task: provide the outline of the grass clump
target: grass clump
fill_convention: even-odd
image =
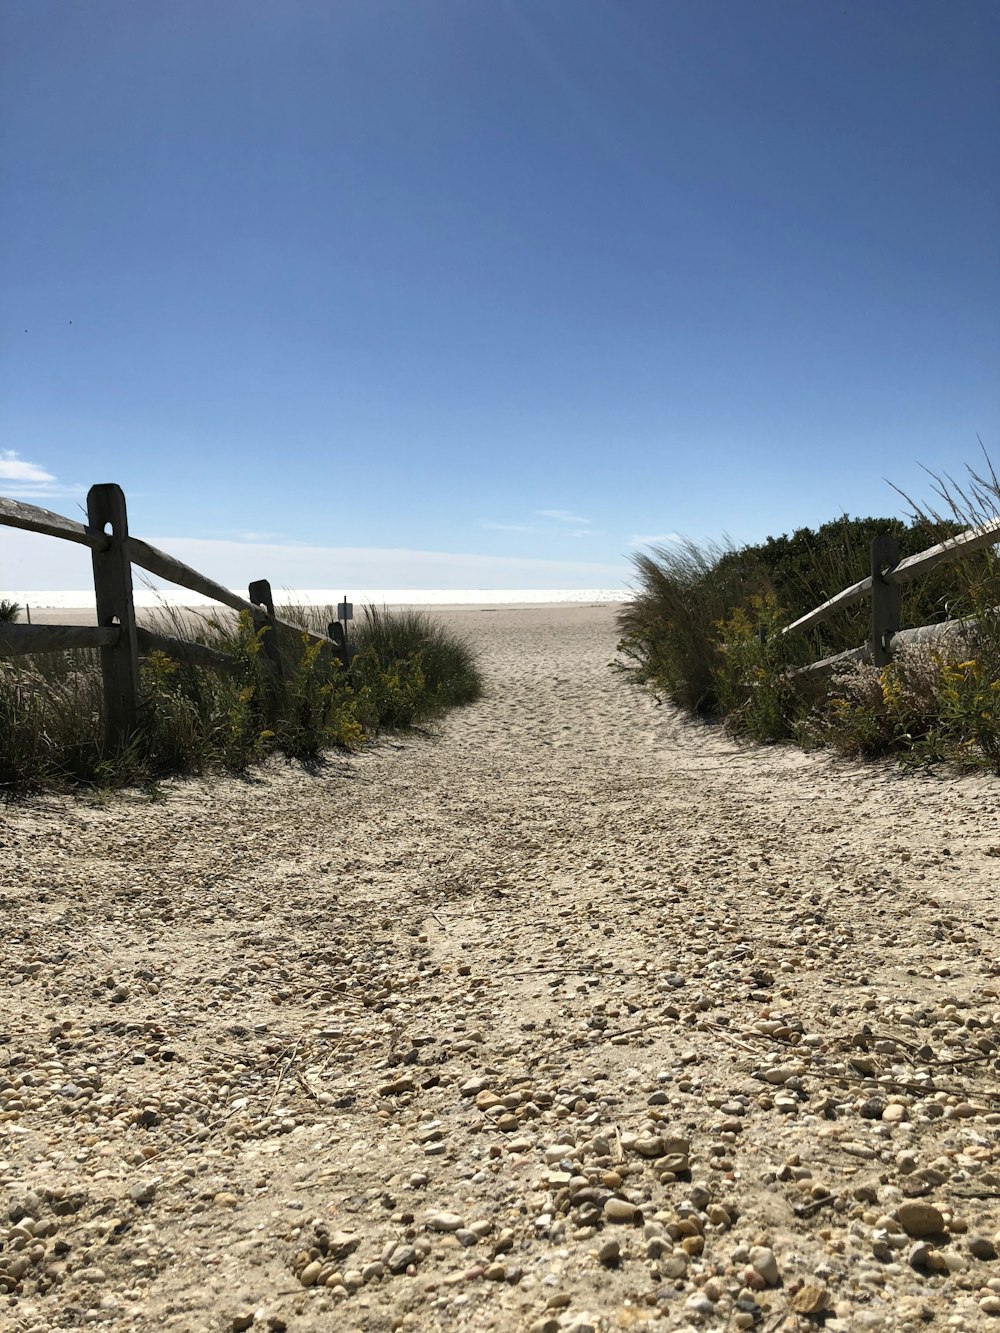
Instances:
[[[236,660],[230,669],[187,664],[157,650],[141,658],[141,724],[125,749],[108,754],[104,740],[104,708],[99,652],[77,651],[0,659],[0,791],[11,793],[75,783],[109,786],[153,781],[169,773],[244,772],[273,754],[314,762],[328,749],[354,750],[382,729],[407,727],[439,716],[449,708],[475,700],[482,690],[481,678],[469,645],[425,614],[366,608],[356,641],[357,652],[349,670],[308,634],[272,627],[257,628],[249,615],[198,620],[166,611],[160,630],[228,653]],[[267,651],[267,635],[276,635],[283,669],[277,674]],[[322,612],[309,617],[317,626]]]
[[[903,558],[997,516],[1000,487],[992,472],[985,478],[973,474],[964,488],[935,478],[944,512],[914,506],[911,520],[847,517],[750,546],[698,546],[688,542],[637,555],[638,591],[618,617],[624,668],[637,681],[694,714],[721,721],[733,732],[763,742],[793,740],[807,746],[827,745],[844,754],[871,757],[893,754],[909,762],[954,761],[1000,769],[1000,568],[994,547],[940,566],[902,589],[902,627],[963,619],[966,629],[932,645],[910,645],[882,670],[860,662],[825,679],[794,677],[794,668],[863,645],[870,635],[870,602],[866,599],[805,634],[782,635],[782,628],[868,573],[870,540],[881,531],[894,535]]]

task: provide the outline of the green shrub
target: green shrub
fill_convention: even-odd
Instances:
[[[748,547],[699,547],[689,542],[636,556],[637,591],[618,617],[624,668],[633,678],[686,709],[724,722],[731,730],[760,741],[795,739],[807,745],[826,744],[843,753],[869,757],[892,754],[920,762],[947,759],[1000,767],[1000,563],[993,548],[938,567],[902,589],[901,616],[903,627],[963,618],[976,622],[975,634],[964,643],[952,636],[933,647],[904,649],[883,671],[862,664],[829,678],[794,676],[794,668],[865,644],[870,633],[870,602],[867,598],[805,634],[783,635],[783,627],[868,574],[870,541],[879,531],[895,535],[903,559],[997,515],[1000,487],[992,470],[987,478],[971,474],[964,488],[935,480],[945,513],[914,507],[912,521],[848,517]]]

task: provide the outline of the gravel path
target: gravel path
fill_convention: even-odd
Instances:
[[[481,648],[490,694],[428,735],[393,739],[310,773],[277,764],[252,781],[168,782],[159,794],[35,801],[0,814],[4,964],[0,982],[0,1292],[0,1329],[35,1332],[94,1323],[108,1330],[604,1330],[621,1328],[835,1330],[1000,1327],[1000,981],[996,884],[1000,853],[1000,786],[990,778],[909,777],[788,751],[743,749],[640,695],[606,668],[614,649],[613,609],[576,607],[451,614]]]

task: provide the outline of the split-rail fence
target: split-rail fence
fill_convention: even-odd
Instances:
[[[975,621],[954,619],[937,624],[900,630],[900,588],[941,564],[961,559],[974,552],[1000,544],[1000,520],[999,516],[948,539],[924,551],[901,560],[896,540],[889,534],[877,535],[870,545],[870,575],[840,592],[784,628],[782,634],[801,633],[828,619],[841,610],[870,596],[872,602],[870,639],[866,644],[819,660],[794,672],[798,676],[821,674],[860,662],[869,662],[881,669],[901,647],[917,643],[932,642],[975,629]]]
[[[129,534],[125,495],[116,483],[92,485],[87,498],[87,524],[82,524],[40,507],[0,497],[0,524],[85,545],[91,550],[97,617],[97,626],[32,625],[0,622],[0,657],[78,649],[100,649],[104,693],[106,738],[110,749],[120,749],[136,731],[140,720],[139,655],[159,651],[185,663],[225,670],[237,667],[238,658],[207,645],[162,634],[137,625],[133,600],[132,565],[251,617],[256,629],[269,631],[261,636],[264,652],[277,678],[284,674],[280,637],[283,631],[322,645],[343,666],[349,666],[351,653],[342,624],[331,622],[326,639],[276,617],[270,585],[266,579],[251,582],[247,600],[163,551]]]

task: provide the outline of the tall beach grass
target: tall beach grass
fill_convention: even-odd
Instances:
[[[273,628],[256,629],[249,615],[201,616],[164,609],[155,628],[174,637],[205,643],[236,658],[233,670],[185,664],[159,651],[141,658],[141,724],[127,746],[112,753],[106,749],[99,652],[80,650],[0,660],[0,795],[70,784],[107,786],[147,782],[171,773],[245,772],[272,754],[313,762],[329,749],[353,750],[385,728],[405,728],[440,716],[448,709],[474,701],[483,689],[480,673],[468,643],[425,613],[366,607],[354,638],[355,655],[348,671],[327,648],[305,634]],[[325,636],[330,610],[279,614]],[[277,676],[265,650],[265,635],[278,634],[283,671]]]

